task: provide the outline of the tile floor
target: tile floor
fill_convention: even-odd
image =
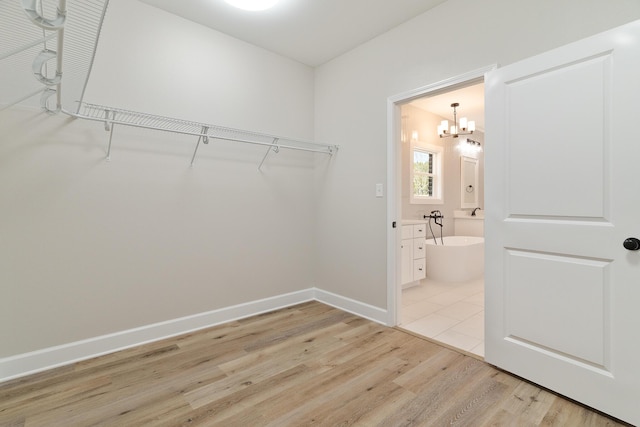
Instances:
[[[472,353],[484,357],[484,280],[480,279],[461,283],[449,283],[439,282],[424,278],[419,285],[402,290],[402,305],[400,309],[400,327],[424,336]]]

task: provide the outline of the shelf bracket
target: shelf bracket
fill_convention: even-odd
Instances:
[[[62,74],[60,71],[56,71],[55,77],[49,78],[45,76],[42,70],[44,66],[49,60],[57,58],[57,52],[48,49],[44,49],[37,55],[32,64],[32,68],[35,78],[44,85],[51,86],[57,85],[61,82]]]
[[[205,144],[209,144],[209,136],[207,135],[209,128],[208,126],[202,126],[202,129],[201,134],[198,139],[191,161],[190,166],[193,167],[196,155],[201,141]]]
[[[110,131],[111,129],[111,122],[109,119],[109,115],[111,111],[112,110],[106,109],[105,112],[105,118],[104,125],[105,131]]]
[[[48,99],[52,96],[57,94],[57,90],[49,87],[48,87],[43,90],[39,90],[38,92],[41,92],[40,102],[41,108],[45,111],[50,114],[54,114],[59,113],[61,109],[60,105],[57,105],[55,109],[50,109],[48,105]]]
[[[55,19],[48,19],[43,17],[37,10],[37,0],[22,0],[22,6],[29,19],[38,26],[46,30],[53,31],[62,29],[66,19],[66,0],[61,0],[57,9],[57,14]]]
[[[260,170],[268,155],[272,150],[276,153],[280,152],[279,151],[279,147],[277,144],[279,140],[279,138],[274,138],[273,142],[272,140],[272,145],[268,148],[259,166],[258,165],[258,170]]]
[[[113,133],[115,125],[114,126],[113,120],[115,120],[115,111],[105,110],[105,121],[104,125],[105,127],[105,131],[109,131],[109,139],[106,160],[111,161],[110,157],[112,142]],[[111,113],[111,119],[109,119],[109,113]]]

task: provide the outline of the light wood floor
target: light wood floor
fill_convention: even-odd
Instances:
[[[107,425],[114,426],[163,425],[278,426],[450,426],[613,426],[622,424],[498,370],[485,363],[393,328],[388,328],[316,302],[312,302],[78,363],[0,385],[0,426],[74,426]]]

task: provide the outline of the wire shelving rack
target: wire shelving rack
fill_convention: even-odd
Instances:
[[[268,147],[258,169],[260,169],[270,152],[278,153],[280,148],[332,155],[338,150],[338,146],[197,122],[119,108],[88,103],[84,99],[109,1],[103,0],[0,0],[0,75],[8,76],[0,80],[0,111],[40,95],[40,107],[52,114],[61,112],[76,118],[102,122],[109,133],[107,160],[110,156],[114,125],[120,125],[197,136],[198,138],[191,160],[192,166],[201,143],[207,144],[211,138]]]

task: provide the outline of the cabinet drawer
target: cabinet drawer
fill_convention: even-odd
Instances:
[[[400,238],[405,239],[409,239],[413,238],[413,230],[414,226],[412,225],[403,225],[401,228],[402,237]]]
[[[424,238],[416,238],[418,239],[413,239],[413,257],[414,259],[425,258],[425,251],[426,253],[425,247],[426,243]]]
[[[413,236],[414,238],[421,237],[425,237],[426,235],[426,224],[416,224],[418,225],[413,225]]]
[[[413,265],[413,279],[414,281],[422,279],[426,277],[426,267],[425,260],[423,257],[422,259],[418,259],[414,260]]]

